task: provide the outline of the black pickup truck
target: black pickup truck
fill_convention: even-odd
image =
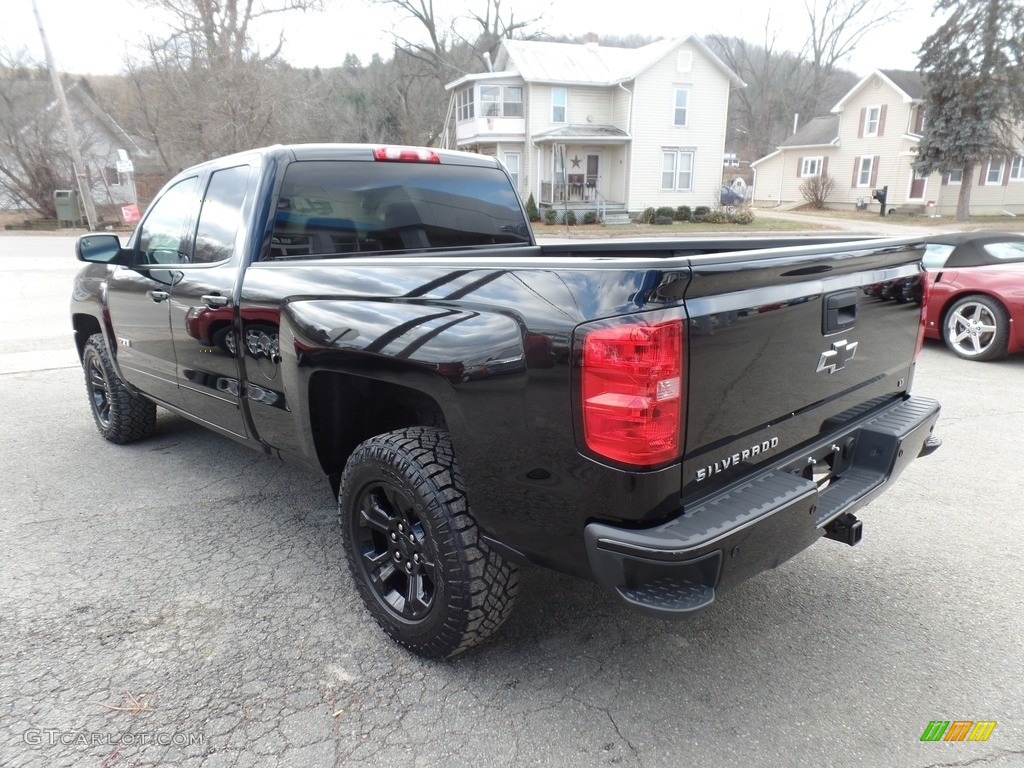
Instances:
[[[922,338],[921,307],[883,300],[879,285],[919,275],[923,245],[909,240],[764,239],[604,240],[537,245],[507,172],[492,157],[416,148],[304,144],[255,150],[184,170],[162,190],[125,246],[112,233],[81,236],[76,255],[86,263],[74,286],[71,315],[93,417],[103,437],[117,444],[140,440],[154,431],[157,405],[252,447],[326,475],[337,493],[348,564],[367,609],[393,638],[424,657],[451,657],[491,635],[510,614],[520,564],[537,564],[598,581],[634,609],[663,618],[689,617],[710,606],[719,590],[781,563],[822,537],[857,544],[862,526],[852,513],[879,494],[914,458],[934,451],[938,402],[909,395]]]

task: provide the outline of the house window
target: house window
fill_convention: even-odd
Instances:
[[[822,171],[822,157],[806,157],[802,159],[801,172],[801,177],[817,177],[821,175]]]
[[[513,153],[509,152],[504,154],[503,160],[505,167],[512,179],[514,186],[518,191],[520,179],[521,156],[520,153]]]
[[[552,117],[551,118],[552,123],[565,123],[567,111],[567,92],[566,88],[556,87],[551,90]]]
[[[985,178],[985,185],[998,185],[1002,183],[1003,163],[1003,158],[990,158]]]
[[[481,117],[523,117],[523,87],[511,86],[488,85],[480,87]]]
[[[661,190],[666,191],[691,191],[693,187],[694,152],[690,150],[665,150],[663,156],[661,178]]]
[[[919,105],[915,110],[914,115],[914,123],[912,132],[916,135],[923,135],[923,131],[925,120],[925,108],[923,105]]]
[[[1012,159],[1009,179],[1015,181],[1020,181],[1024,180],[1024,156],[1018,156]]]
[[[502,86],[502,112],[504,117],[523,117],[523,88],[516,86]]]
[[[876,106],[867,108],[865,112],[865,119],[863,135],[868,137],[878,136],[879,125],[881,112],[881,107]]]
[[[687,88],[675,87],[674,92],[673,125],[685,127],[688,123],[688,111],[689,91]]]
[[[865,187],[870,186],[873,167],[873,156],[864,156],[858,159],[857,187]]]
[[[501,102],[501,86],[480,86],[481,117],[496,117],[500,116]]]
[[[962,167],[958,168],[955,168],[948,171],[948,184],[961,184],[963,177],[963,168]]]
[[[113,187],[122,185],[121,175],[115,167],[106,167],[103,173],[103,177],[107,185]]]
[[[474,110],[473,89],[471,87],[459,91],[456,95],[457,118],[460,122],[474,118]]]

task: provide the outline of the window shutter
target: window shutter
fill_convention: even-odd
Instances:
[[[827,174],[828,166],[828,157],[824,157],[822,161],[821,172],[821,176],[825,176]]]
[[[872,165],[870,181],[870,186],[873,187],[876,185],[877,181],[878,170],[879,160],[879,156],[873,156],[872,161]]]
[[[851,187],[857,187],[858,183],[859,170],[861,158],[855,156],[853,164],[853,173]]]
[[[866,119],[866,108],[862,108],[860,111],[860,116],[858,130],[858,138],[863,138]]]
[[[944,172],[941,176],[941,186],[945,186],[949,184],[949,174]]]
[[[884,131],[886,119],[887,109],[887,105],[883,104],[880,109],[880,113],[878,125],[877,130],[877,135],[880,137],[884,135]]]
[[[797,178],[801,178],[802,174],[802,167],[803,157],[798,157],[796,165],[796,174]]]
[[[1011,168],[1011,160],[1008,158],[1004,160],[1003,170],[1002,185],[1004,186],[1008,186]]]

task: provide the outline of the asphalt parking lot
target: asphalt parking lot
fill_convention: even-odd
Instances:
[[[863,511],[864,541],[855,549],[825,540],[779,568],[724,594],[710,611],[690,623],[669,624],[630,613],[597,586],[536,569],[525,571],[516,613],[495,641],[446,664],[421,661],[391,643],[363,610],[346,570],[327,482],[248,450],[162,411],[154,438],[132,446],[112,446],[98,437],[89,412],[66,318],[71,279],[76,270],[69,238],[0,236],[0,299],[7,317],[0,345],[0,766],[778,766],[1019,766],[1024,764],[1024,449],[1024,356],[988,364],[962,362],[937,343],[926,343],[913,388],[943,402],[940,452],[912,464],[894,488]],[[932,720],[997,721],[985,742],[922,743],[922,732]]]

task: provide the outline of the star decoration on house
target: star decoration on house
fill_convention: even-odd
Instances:
[[[574,168],[581,168],[581,160],[578,156],[574,156],[571,160],[572,166]]]

